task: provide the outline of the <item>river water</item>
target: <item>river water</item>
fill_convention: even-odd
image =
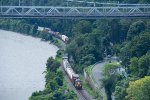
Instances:
[[[6,31],[0,30],[0,100],[28,100],[28,97],[31,96],[32,92],[40,90],[43,90],[44,88],[45,81],[43,72],[45,71],[46,67],[45,65],[48,58],[48,57],[53,56],[54,58],[58,49],[56,46],[52,45],[50,45],[46,42],[44,42],[40,41],[40,39],[22,35],[17,33]]]

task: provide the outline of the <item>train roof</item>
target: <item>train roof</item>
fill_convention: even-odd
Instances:
[[[79,75],[75,73],[71,67],[71,66],[68,61],[69,60],[65,59],[63,60],[66,65],[66,69],[68,73],[72,75],[73,77],[77,77],[78,79]]]
[[[67,67],[68,69],[68,67],[71,68],[71,66],[68,61],[67,59],[62,60],[64,61]]]
[[[79,75],[78,74],[74,74],[74,77],[79,77]]]

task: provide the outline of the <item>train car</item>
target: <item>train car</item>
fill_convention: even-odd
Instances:
[[[63,40],[66,44],[69,39],[66,35],[65,35],[61,35],[62,42]]]
[[[69,63],[67,59],[64,59],[63,62],[63,66],[65,71],[69,77],[76,89],[80,90],[81,88],[82,90],[82,85],[80,79],[79,80],[79,75],[74,72]]]

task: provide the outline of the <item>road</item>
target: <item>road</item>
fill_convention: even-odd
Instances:
[[[102,87],[102,83],[101,79],[103,78],[102,72],[103,66],[108,62],[104,61],[96,64],[95,64],[92,70],[92,78],[94,78],[96,85],[100,87],[100,90],[105,97],[106,95],[104,87]]]
[[[95,84],[99,86],[100,88],[100,90],[105,97],[106,95],[105,90],[103,86],[102,85],[102,81],[101,80],[103,77],[102,73],[104,65],[110,61],[106,58],[105,57],[104,61],[98,63],[93,66],[92,73],[92,77],[94,81],[95,79]],[[116,62],[119,60],[117,57],[111,57],[111,59],[110,57],[111,61]]]

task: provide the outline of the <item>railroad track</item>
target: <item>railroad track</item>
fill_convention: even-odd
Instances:
[[[79,94],[82,100],[90,100],[85,93],[85,90],[81,89],[83,90],[77,90],[77,91]]]
[[[87,96],[84,89],[80,90],[77,90],[74,86],[70,79],[64,70],[62,66],[64,65],[61,63],[61,69],[65,75],[65,78],[68,83],[68,85],[69,85],[71,89],[75,90],[76,93],[79,99],[80,100],[90,100]]]

